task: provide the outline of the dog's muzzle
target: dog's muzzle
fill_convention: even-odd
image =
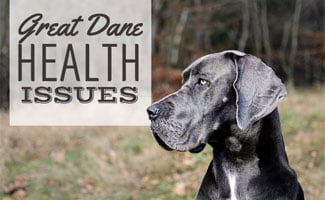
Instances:
[[[202,151],[205,147],[206,144],[200,144],[197,146],[191,149],[187,149],[186,147],[182,145],[182,146],[177,145],[181,139],[184,139],[185,133],[184,127],[177,121],[173,120],[170,119],[169,116],[164,116],[167,114],[161,113],[161,106],[158,104],[154,104],[150,106],[149,106],[147,110],[148,115],[150,120],[151,120],[151,125],[150,127],[152,131],[153,136],[159,145],[164,149],[168,151],[170,151],[174,149],[180,151],[188,151],[192,153],[198,153]]]
[[[147,108],[147,112],[150,120],[154,120],[158,117],[160,112],[160,108],[158,104],[154,104],[152,105]]]

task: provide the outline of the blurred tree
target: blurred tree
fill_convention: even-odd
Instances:
[[[0,108],[2,107],[7,108],[8,106],[9,94],[9,1],[7,0],[1,0],[0,3]]]
[[[189,0],[187,1],[175,0],[173,1],[164,1],[164,8],[160,10],[159,26],[156,30],[154,39],[156,48],[153,55],[164,67],[183,68],[196,58],[205,54],[221,51],[227,49],[238,49],[255,55],[262,58],[265,62],[274,68],[278,74],[292,86],[310,86],[316,84],[323,84],[325,78],[324,45],[325,41],[324,32],[324,2],[321,0],[310,0],[306,1],[300,0],[199,0]],[[159,2],[164,0],[153,0],[153,8]]]
[[[273,67],[278,74],[292,86],[310,86],[325,83],[325,67],[324,4],[323,0],[194,0],[176,0],[172,1],[162,0],[152,0],[152,17],[153,58],[154,68],[165,68],[175,68],[182,69],[199,56],[228,49],[238,49],[262,58],[266,63]],[[9,58],[9,23],[9,0],[0,0],[0,106],[7,107],[9,96]]]
[[[288,82],[289,86],[293,87],[294,75],[294,67],[297,50],[298,42],[298,34],[299,22],[302,4],[302,0],[296,0],[295,10],[294,10],[292,22],[291,39],[291,47],[289,57],[289,64],[287,67],[286,73],[288,77]]]

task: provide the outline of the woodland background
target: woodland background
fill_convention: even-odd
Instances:
[[[152,44],[153,69],[161,68],[165,70],[174,69],[183,69],[195,59],[205,54],[230,49],[237,49],[257,56],[261,58],[276,71],[279,76],[291,87],[309,87],[323,84],[325,79],[325,70],[324,1],[320,0],[184,0],[152,0]],[[0,9],[0,106],[8,108],[9,48],[8,0],[0,0]],[[167,80],[163,77],[153,76],[154,90]],[[160,96],[161,92],[156,90],[155,96]],[[172,87],[177,80],[170,80]]]
[[[176,90],[180,85],[180,72],[195,59],[203,55],[228,49],[237,49],[257,56],[274,69],[289,88],[289,94],[280,106],[280,111],[284,138],[291,166],[295,169],[305,191],[306,199],[322,199],[325,195],[325,90],[324,86],[325,72],[325,42],[324,27],[325,23],[324,12],[325,2],[320,0],[152,0],[152,21],[153,101]],[[165,152],[153,141],[148,127],[12,127],[8,126],[9,73],[9,0],[0,0],[0,199],[10,200],[17,199],[117,199],[122,200],[155,199],[193,199],[211,158],[211,148],[207,148],[200,154]]]

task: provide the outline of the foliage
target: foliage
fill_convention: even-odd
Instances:
[[[305,1],[301,0],[202,0],[190,0],[186,1],[178,0],[171,1],[163,0],[152,0],[152,29],[153,69],[160,68],[169,69],[173,68],[182,69],[199,56],[228,49],[238,49],[262,58],[269,66],[273,67],[278,74],[292,86],[310,86],[324,84],[325,70],[324,10],[324,4],[322,0]],[[9,89],[8,79],[9,69],[9,0],[1,0],[0,6],[0,20],[0,107],[8,109]],[[155,80],[154,89],[166,82]],[[153,92],[161,96],[158,90]]]
[[[307,86],[324,83],[325,68],[324,51],[324,3],[320,0],[307,1],[297,0],[230,0],[204,0],[182,1],[153,0],[153,20],[154,58],[158,58],[161,65],[179,68],[183,68],[196,58],[203,55],[228,49],[237,49],[260,57],[269,65],[274,68],[281,77],[292,85],[303,85]]]

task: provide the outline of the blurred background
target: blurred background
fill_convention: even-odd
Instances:
[[[237,49],[257,56],[274,69],[279,77],[286,83],[289,94],[280,105],[279,109],[281,116],[284,139],[291,166],[295,169],[305,192],[306,199],[325,199],[325,90],[324,86],[325,70],[324,0],[318,0],[166,0],[152,0],[152,26],[153,100],[156,100],[178,89],[180,85],[180,72],[195,59],[203,55],[228,49]],[[37,200],[42,199],[104,199],[133,200],[152,199],[163,200],[175,199],[180,200],[193,199],[212,157],[211,148],[207,148],[200,154],[169,152],[162,150],[152,138],[148,127],[10,127],[8,119],[9,79],[9,0],[0,0],[0,199],[6,200],[23,199]]]

